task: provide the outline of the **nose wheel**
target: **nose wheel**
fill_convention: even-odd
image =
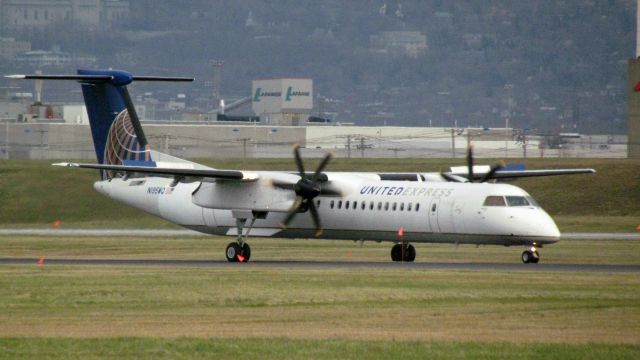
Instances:
[[[393,246],[391,250],[391,257],[392,261],[399,262],[397,261],[414,262],[416,255],[416,251],[413,245],[407,244],[398,243]]]
[[[540,256],[535,246],[530,246],[532,247],[526,250],[522,253],[521,258],[522,262],[526,264],[529,263],[538,263],[540,258]]]

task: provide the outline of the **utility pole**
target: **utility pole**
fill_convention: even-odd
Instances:
[[[509,117],[506,117],[505,120],[505,158],[508,157],[508,152],[509,134],[508,128],[509,126]]]
[[[9,121],[10,120],[6,119],[5,124],[5,144],[4,148],[5,154],[5,159],[9,160]]]
[[[43,159],[45,158],[44,153],[45,144],[44,143],[44,137],[45,133],[48,133],[48,130],[40,129],[36,129],[38,130],[33,130],[33,132],[38,133],[40,133],[40,143],[39,147],[40,151],[40,158]]]
[[[236,140],[241,141],[242,141],[243,145],[243,160],[246,160],[247,156],[247,142],[251,140],[251,138],[241,138]]]
[[[214,108],[217,107],[221,99],[221,74],[224,63],[225,62],[221,60],[217,60],[213,59],[215,60],[210,60],[210,63],[213,67],[213,104]]]
[[[456,158],[455,143],[455,130],[453,127],[451,130],[451,146],[452,158]]]
[[[346,144],[347,152],[347,158],[350,159],[351,157],[351,140],[353,136],[354,135],[341,135],[343,136],[338,136],[335,138],[346,138],[347,140]]]
[[[169,140],[173,140],[178,138],[169,134],[165,134],[164,137],[164,148],[166,153],[169,154],[170,154],[169,148],[170,150],[170,145]]]
[[[394,147],[395,148],[391,148],[387,149],[393,151],[395,159],[396,158],[398,158],[398,152],[402,151],[406,151],[406,149]]]

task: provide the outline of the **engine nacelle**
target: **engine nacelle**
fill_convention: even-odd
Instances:
[[[256,211],[268,211],[287,212],[293,205],[295,198],[295,193],[291,190],[276,187],[267,179],[259,179],[261,180],[247,182],[229,181],[203,182],[200,186],[192,195],[192,200],[194,204],[202,207],[214,209],[248,209]]]

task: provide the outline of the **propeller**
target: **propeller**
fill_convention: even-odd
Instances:
[[[470,144],[467,148],[467,154],[466,158],[467,162],[467,173],[466,178],[454,174],[441,172],[441,176],[448,181],[453,182],[478,182],[483,183],[493,179],[497,171],[504,167],[504,162],[499,163],[491,166],[490,170],[479,180],[475,180],[474,175],[474,162],[473,149]]]
[[[297,144],[293,146],[294,158],[299,174],[300,178],[293,188],[296,194],[296,198],[293,205],[281,225],[284,230],[288,225],[299,212],[304,212],[309,209],[316,231],[315,236],[319,236],[322,232],[322,227],[318,211],[313,199],[321,194],[321,187],[319,181],[323,170],[329,162],[332,156],[330,153],[327,153],[318,166],[314,173],[310,176],[307,175],[300,155],[299,146]]]

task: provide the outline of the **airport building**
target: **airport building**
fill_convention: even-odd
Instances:
[[[311,79],[297,78],[282,78],[280,79],[268,79],[254,80],[252,83],[252,107],[255,114],[261,118],[261,122],[265,124],[289,126],[305,125],[313,107],[313,83]]]
[[[114,21],[121,21],[127,18],[129,14],[129,1],[116,0],[0,0],[0,25],[8,30],[37,29],[61,22],[68,21],[83,24],[87,26],[94,26],[109,27]]]

